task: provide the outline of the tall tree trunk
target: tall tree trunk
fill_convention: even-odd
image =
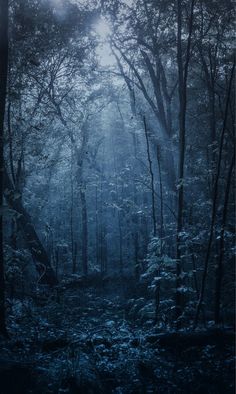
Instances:
[[[72,273],[75,274],[76,272],[77,266],[76,268],[77,256],[77,245],[75,241],[74,230],[74,185],[73,180],[74,182],[73,175],[73,144],[71,147],[71,163],[70,174],[71,194],[71,198],[70,217],[70,229],[71,247],[72,267]]]
[[[95,225],[96,243],[96,262],[99,267],[99,235],[98,218],[98,187],[96,183],[95,188]],[[102,273],[102,265],[100,265],[100,270]]]
[[[205,77],[206,86],[208,94],[208,102],[210,115],[209,120],[209,124],[211,132],[211,138],[210,159],[210,174],[209,178],[210,184],[210,189],[211,195],[213,192],[214,184],[214,180],[216,160],[215,144],[216,140],[216,115],[215,102],[216,86],[215,88],[216,71],[212,64],[211,53],[208,62],[205,58],[203,51],[203,42],[198,44],[198,46],[201,60]],[[203,36],[202,39],[203,41]],[[216,63],[216,58],[215,61]]]
[[[143,121],[145,134],[146,142],[147,155],[149,166],[149,170],[151,181],[151,192],[152,206],[152,210],[153,230],[153,236],[155,237],[157,234],[157,228],[155,210],[155,194],[154,181],[154,177],[151,158],[149,142],[148,133],[145,116],[143,116]]]
[[[9,158],[11,174],[12,179],[14,184],[15,184],[15,173],[14,168],[13,151],[13,142],[11,126],[11,104],[9,101],[8,105],[7,114],[8,124],[8,128],[9,146]]]
[[[6,335],[5,308],[5,291],[4,268],[4,257],[3,234],[3,206],[4,184],[4,126],[5,110],[6,100],[7,82],[8,60],[8,0],[1,0],[0,7],[0,208],[2,211],[0,214],[0,332]]]
[[[87,210],[86,197],[85,192],[85,188],[84,184],[81,185],[80,194],[81,203],[82,215],[82,271],[85,276],[87,276],[88,272],[88,225]]]
[[[161,161],[161,155],[159,146],[157,146],[157,157],[158,169],[160,185],[160,240],[161,244],[160,249],[161,256],[163,253],[163,245],[164,227],[164,215],[163,202],[164,204],[163,197],[163,184],[162,180]]]
[[[218,187],[219,180],[221,168],[221,164],[223,149],[224,139],[227,125],[227,121],[230,101],[231,90],[233,82],[234,73],[235,67],[235,62],[232,68],[228,89],[224,117],[223,125],[221,134],[220,138],[219,153],[217,165],[217,169],[215,178],[213,198],[212,211],[211,218],[210,231],[207,248],[204,264],[202,279],[198,302],[197,305],[195,319],[194,324],[194,328],[196,328],[198,324],[200,311],[201,311],[204,298],[206,281],[208,272],[208,268],[212,245],[213,239],[215,222],[217,209]]]
[[[182,4],[181,0],[178,0],[178,29],[177,52],[178,69],[179,81],[179,102],[180,106],[179,111],[179,153],[178,176],[178,203],[177,226],[177,242],[176,265],[176,319],[178,319],[182,312],[182,295],[180,291],[181,286],[182,282],[181,275],[182,271],[181,256],[181,233],[183,229],[183,217],[184,195],[184,172],[185,150],[185,134],[186,132],[185,127],[186,105],[186,96],[184,90],[184,72],[183,68],[182,37]]]
[[[215,298],[215,324],[219,324],[220,322],[220,310],[221,292],[223,276],[223,263],[224,259],[225,237],[225,227],[227,219],[227,215],[229,196],[230,192],[231,180],[234,166],[235,162],[235,152],[231,161],[228,173],[225,194],[223,212],[223,213],[220,236],[220,244],[219,248],[220,252],[217,265],[216,272]]]
[[[32,224],[30,216],[26,211],[22,204],[20,197],[18,197],[14,190],[12,183],[6,171],[5,172],[4,182],[5,190],[5,197],[9,206],[18,213],[17,221],[23,232],[25,240],[33,258],[35,261],[36,268],[41,277],[39,282],[47,284],[51,286],[57,284],[56,276],[51,266],[50,260]]]
[[[134,215],[133,216],[133,233],[134,255],[134,274],[137,281],[138,282],[140,278],[140,273],[139,252],[139,238],[140,240],[139,233],[139,219],[137,214],[136,214]],[[136,181],[136,171],[137,149],[138,142],[137,141],[137,137],[135,133],[134,132],[132,136],[133,138],[134,159],[133,164],[134,177],[133,186],[133,201],[135,209],[135,211],[138,206],[138,195]]]
[[[148,200],[147,196],[146,191],[143,190],[142,197],[142,208],[144,213],[141,217],[142,238],[142,255],[143,257],[146,256],[147,252],[147,248],[149,240],[149,233],[148,222],[145,210],[148,204]]]
[[[176,244],[177,248],[176,257],[176,320],[178,320],[182,313],[183,303],[183,297],[181,292],[182,280],[181,276],[182,272],[181,253],[181,234],[183,230],[184,195],[184,169],[185,159],[186,119],[187,97],[187,84],[188,72],[190,57],[191,42],[193,19],[194,0],[191,3],[191,10],[189,22],[189,30],[187,48],[184,62],[183,58],[182,37],[182,0],[178,0],[178,14],[177,51],[178,76],[179,98],[179,154],[178,177],[178,202],[177,225],[177,240]]]
[[[100,215],[99,226],[97,231],[98,247],[98,257],[100,264],[100,268],[101,274],[103,271],[103,261],[102,244],[103,240],[102,233],[103,209],[103,178],[101,175],[100,182]]]
[[[123,275],[124,264],[123,259],[123,243],[122,218],[119,208],[118,207],[117,212],[118,229],[119,237],[119,273],[122,277]],[[115,146],[114,140],[112,134],[112,143],[113,159],[115,174],[115,182],[117,201],[117,202],[119,206],[119,202],[118,195],[119,197],[118,182],[118,174],[117,163],[116,152],[114,148]]]
[[[124,266],[123,257],[123,238],[122,225],[122,221],[120,212],[118,209],[118,221],[119,239],[119,272],[122,277],[123,275]]]
[[[106,232],[106,228],[103,222],[101,225],[101,272],[103,276],[107,274],[107,249]]]

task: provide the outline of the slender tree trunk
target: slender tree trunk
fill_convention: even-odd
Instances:
[[[148,200],[147,195],[145,191],[143,191],[142,200],[142,206],[143,210],[145,213],[141,217],[142,238],[142,256],[146,256],[147,252],[147,248],[149,239],[149,235],[148,222],[145,210],[145,209],[148,204]]]
[[[158,281],[155,289],[155,317],[154,324],[157,324],[159,319],[159,315],[160,299],[160,281]],[[157,272],[157,276],[161,275],[160,274],[160,269],[158,268]]]
[[[177,226],[177,236],[176,271],[176,319],[178,319],[182,312],[183,302],[182,295],[180,290],[182,283],[181,275],[182,271],[181,256],[181,233],[183,229],[183,219],[184,197],[184,173],[185,151],[185,136],[186,132],[185,128],[186,106],[186,98],[184,82],[183,56],[182,49],[182,1],[178,0],[178,27],[177,50],[178,71],[179,79],[179,102],[180,106],[179,111],[179,153],[178,176],[178,203]]]
[[[162,177],[161,170],[160,153],[159,146],[157,146],[157,159],[159,176],[160,186],[160,206],[161,204],[160,211],[160,254],[162,257],[163,253],[163,243],[164,227],[163,206],[163,192]],[[158,281],[156,285],[155,294],[155,322],[153,323],[157,324],[158,322],[158,318],[160,303],[160,291],[161,293],[160,281]],[[160,275],[160,267],[158,267],[157,273],[157,277],[161,276]]]
[[[134,236],[134,259],[135,263],[134,272],[136,280],[137,281],[139,281],[140,277],[140,272],[139,255],[139,242],[138,233],[139,232],[135,231]]]
[[[140,274],[139,251],[139,220],[137,214],[135,214],[133,220],[133,233],[134,253],[134,274],[137,282],[138,280],[139,282]],[[134,168],[134,172],[133,193],[133,199],[135,210],[138,205],[138,197],[136,181],[135,182],[136,174],[136,170],[137,150],[138,141],[137,143],[137,137],[135,133],[133,133],[133,139],[134,159],[133,164]],[[136,115],[135,112],[134,115]]]
[[[184,168],[185,162],[186,128],[186,119],[187,97],[187,86],[188,72],[190,57],[191,41],[193,21],[194,0],[191,3],[191,9],[189,23],[189,30],[186,54],[184,62],[183,58],[182,37],[182,0],[178,0],[178,18],[177,22],[178,26],[177,37],[177,53],[178,75],[179,99],[179,154],[178,177],[178,203],[177,226],[177,240],[176,244],[177,248],[176,257],[176,320],[177,322],[182,313],[183,303],[183,296],[181,292],[182,280],[181,276],[182,272],[181,253],[181,234],[183,230],[184,195]]]
[[[8,106],[7,114],[8,122],[8,126],[9,144],[9,155],[10,167],[12,179],[14,184],[15,184],[15,173],[14,168],[13,151],[13,142],[11,126],[11,104],[9,101]]]
[[[148,132],[146,123],[146,119],[144,115],[143,117],[143,120],[145,135],[146,140],[147,156],[148,161],[149,165],[149,170],[151,181],[151,192],[152,206],[152,210],[153,230],[153,236],[155,237],[157,234],[157,228],[155,210],[155,195],[154,180],[154,176],[153,172],[151,156],[150,152],[150,148],[148,136]]]
[[[216,139],[216,121],[215,98],[215,71],[212,65],[212,60],[210,59],[206,60],[204,56],[203,49],[203,44],[202,42],[198,45],[204,73],[205,77],[206,84],[208,95],[209,111],[210,113],[209,124],[211,132],[211,138],[210,161],[210,167],[211,173],[209,177],[210,185],[210,190],[212,194],[214,185],[214,178],[216,159],[215,145]],[[203,41],[203,36],[202,39]]]
[[[210,118],[211,134],[212,153],[212,164],[214,168],[215,160],[216,160],[215,153],[215,148],[214,144],[216,141],[216,122],[215,103],[215,88],[214,83],[211,90],[211,91],[208,92],[209,98],[210,114],[211,114]],[[210,90],[210,87],[207,89]]]
[[[82,270],[84,275],[87,276],[88,274],[88,226],[87,209],[85,189],[84,185],[81,185],[80,194],[82,213]]]
[[[84,180],[83,171],[84,162],[88,141],[89,136],[88,132],[88,128],[87,117],[83,123],[81,129],[81,133],[82,139],[80,149],[76,145],[73,135],[71,140],[73,144],[76,151],[77,169],[77,180],[79,189],[81,205],[82,227],[82,269],[83,275],[88,276],[88,219],[87,210],[86,193],[85,188],[86,190],[86,184]]]
[[[0,332],[5,335],[7,335],[6,327],[5,314],[5,289],[4,270],[4,266],[3,223],[3,206],[4,184],[4,125],[5,111],[6,99],[7,85],[8,63],[8,0],[1,0],[0,7],[0,207],[2,211],[0,215]]]
[[[162,181],[161,162],[161,157],[159,146],[157,146],[157,159],[159,176],[160,186],[160,239],[161,245],[160,249],[161,256],[163,253],[163,245],[164,227],[164,220],[163,197],[163,185]]]
[[[225,111],[223,125],[220,140],[218,161],[217,164],[217,169],[215,178],[213,198],[212,212],[211,217],[210,232],[204,264],[201,286],[199,297],[197,305],[195,319],[194,324],[194,328],[196,328],[198,324],[200,311],[201,311],[204,298],[206,281],[208,272],[208,268],[211,250],[213,240],[214,230],[216,215],[217,208],[218,188],[219,176],[220,178],[221,164],[222,156],[224,140],[227,124],[228,113],[229,107],[231,90],[233,82],[234,73],[235,67],[235,63],[232,68],[229,84],[227,95]]]
[[[133,234],[134,254],[134,272],[136,280],[138,281],[140,277],[139,257],[139,230],[138,232],[139,226],[139,222],[137,214],[135,214],[133,218],[132,224],[133,226]],[[137,206],[137,188],[135,182],[133,184],[133,198],[135,209]]]
[[[193,279],[195,289],[197,297],[198,300],[199,294],[199,288],[197,276],[197,270],[196,266],[195,257],[194,253],[191,254],[192,263]]]
[[[124,263],[123,262],[123,240],[122,225],[120,212],[118,209],[118,221],[119,239],[119,271],[121,276],[123,276]]]
[[[96,183],[95,190],[95,224],[96,242],[96,262],[98,266],[99,264],[99,235],[98,218],[98,188]],[[100,270],[102,273],[102,267],[100,264]]]
[[[123,261],[123,238],[122,223],[122,219],[119,208],[117,211],[118,226],[119,238],[119,272],[122,277],[123,275],[123,270],[124,266]],[[118,185],[118,174],[116,158],[116,153],[114,147],[115,146],[113,136],[112,137],[112,143],[113,157],[114,167],[116,178],[116,195],[118,199],[119,194]]]
[[[104,224],[105,223],[102,223],[101,228],[101,263],[102,261],[101,271],[103,276],[106,275],[107,271],[107,249],[106,232],[106,228]]]
[[[59,253],[58,246],[55,251],[55,272],[56,278],[58,281],[59,266]]]
[[[224,201],[223,214],[221,227],[220,238],[220,244],[219,248],[220,252],[217,265],[216,272],[215,298],[215,324],[219,324],[220,322],[220,310],[221,292],[223,276],[223,263],[224,259],[225,237],[225,228],[227,219],[227,215],[229,196],[233,170],[235,162],[235,154],[234,154],[232,159],[230,165],[227,178],[225,194]]]
[[[102,233],[102,229],[103,211],[103,179],[101,175],[100,184],[100,220],[98,232],[98,253],[100,264],[100,268],[101,274],[103,271],[103,263],[102,258],[103,260],[102,246],[103,240]]]
[[[77,252],[77,245],[75,241],[74,230],[74,197],[73,170],[73,144],[71,147],[71,166],[70,173],[71,193],[71,198],[70,217],[70,229],[71,243],[71,247],[72,267],[72,273],[75,274],[76,272],[77,266],[76,268]]]

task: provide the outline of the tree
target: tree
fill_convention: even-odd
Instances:
[[[3,204],[4,192],[4,131],[5,109],[6,103],[7,85],[8,63],[8,0],[3,0],[0,5],[0,207],[1,211],[0,216],[0,331],[2,334],[6,334],[5,309],[5,291],[4,268],[4,243],[3,220],[3,216],[4,208]]]
[[[178,202],[177,225],[177,240],[176,245],[177,249],[176,258],[176,287],[177,285],[176,294],[176,314],[177,320],[181,315],[183,306],[181,285],[182,283],[181,276],[182,272],[181,261],[181,237],[183,229],[184,196],[184,176],[185,158],[186,136],[186,121],[187,99],[187,85],[189,65],[191,53],[191,44],[193,24],[194,8],[194,0],[191,1],[187,45],[185,58],[183,61],[182,24],[183,20],[182,1],[178,0],[177,19],[178,17],[177,48],[178,80],[179,96],[179,154],[178,177]]]
[[[7,172],[5,172],[5,183],[4,181],[5,195],[6,199],[10,207],[15,210],[18,216],[17,220],[23,232],[29,249],[35,262],[36,268],[40,275],[40,282],[47,284],[51,286],[57,284],[57,279],[53,270],[51,266],[50,261],[46,252],[35,230],[30,217],[22,205],[20,195],[17,195],[12,184]]]
[[[219,255],[216,270],[215,296],[215,301],[214,316],[215,324],[219,325],[221,321],[220,310],[221,312],[222,285],[224,273],[224,269],[223,264],[224,264],[225,244],[225,230],[227,218],[229,198],[230,196],[230,189],[232,180],[232,176],[235,163],[235,151],[229,167],[227,178],[226,187],[225,191],[223,211],[221,227],[220,236],[220,240]]]
[[[214,234],[216,219],[217,207],[219,188],[219,181],[221,169],[222,161],[222,156],[225,136],[230,103],[231,92],[234,76],[235,62],[231,70],[227,92],[226,104],[225,105],[224,117],[220,139],[219,150],[217,164],[216,174],[214,184],[213,202],[212,205],[211,219],[209,236],[207,245],[207,249],[204,262],[204,266],[199,297],[197,305],[194,326],[195,327],[197,326],[199,319],[199,315],[203,305],[204,296],[206,288],[206,282],[208,273],[208,269],[211,251]],[[221,248],[220,252],[221,256],[219,261],[218,270],[221,271],[222,259],[223,258],[222,254],[224,245],[221,244]],[[226,219],[227,205],[227,197],[224,204],[223,225]],[[220,297],[221,278],[218,277],[217,282],[218,282],[217,297]],[[230,166],[229,176],[230,174],[228,185],[225,190],[229,189],[233,160]],[[219,318],[217,310],[216,313],[217,323]],[[221,234],[221,243],[223,240],[223,234]]]
[[[123,14],[119,15],[119,11],[114,17],[110,9],[111,18],[114,22],[115,27],[115,31],[111,39],[111,44],[121,75],[124,79],[129,89],[132,105],[139,107],[143,106],[138,103],[138,93],[140,92],[147,104],[149,109],[151,108],[156,119],[156,125],[152,124],[153,137],[152,141],[156,146],[156,142],[161,143],[162,149],[166,151],[162,158],[163,162],[163,167],[168,174],[167,183],[172,192],[176,192],[176,178],[175,163],[173,149],[173,130],[172,126],[173,120],[172,104],[177,84],[176,70],[168,65],[167,58],[172,61],[173,55],[173,50],[170,45],[170,36],[174,36],[174,15],[172,3],[170,7],[168,2],[162,2],[159,6],[155,1],[147,2],[146,0],[138,2],[130,7],[126,5],[126,19],[123,18]],[[168,35],[164,33],[168,22]],[[125,22],[129,20],[129,25]],[[168,19],[165,18],[167,13]],[[169,50],[169,58],[167,54]]]

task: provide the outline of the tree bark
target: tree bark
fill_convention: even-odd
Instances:
[[[14,188],[10,179],[6,171],[5,172],[4,183],[5,193],[5,197],[9,206],[16,211],[17,215],[17,221],[23,232],[25,240],[35,262],[37,271],[40,275],[40,283],[49,284],[47,285],[53,286],[57,284],[56,276],[53,270],[48,256],[45,249],[42,244],[32,224],[30,216],[25,209],[22,204],[20,197],[15,193]]]
[[[225,241],[225,229],[227,218],[227,214],[229,197],[231,182],[232,175],[235,162],[235,152],[231,161],[228,173],[225,194],[223,212],[223,213],[220,236],[220,244],[219,248],[220,252],[217,265],[216,272],[215,298],[215,324],[219,324],[221,319],[220,318],[220,310],[221,292],[223,276],[223,263],[224,259]]]
[[[5,289],[4,270],[4,266],[3,223],[3,206],[4,184],[4,125],[5,111],[6,99],[7,87],[8,65],[8,0],[2,0],[0,4],[0,208],[2,211],[0,214],[0,332],[6,335],[5,307]]]
[[[152,162],[150,152],[150,148],[149,144],[148,133],[145,116],[143,116],[143,120],[145,135],[146,141],[147,155],[149,166],[149,170],[151,181],[151,190],[152,206],[152,210],[153,228],[153,236],[155,237],[157,234],[156,215],[155,214],[155,195],[154,180],[154,176],[152,166]]]
[[[80,194],[81,203],[82,219],[82,267],[83,275],[87,276],[88,272],[88,225],[87,212],[87,208],[85,190],[85,185],[83,184],[81,185]]]
[[[184,195],[184,176],[186,133],[186,120],[187,98],[187,84],[188,72],[190,57],[191,40],[192,32],[193,18],[194,0],[191,3],[191,10],[189,22],[189,30],[187,48],[185,58],[185,63],[183,60],[182,35],[182,1],[178,0],[178,14],[177,50],[178,77],[179,95],[179,154],[178,177],[178,209],[177,220],[176,261],[176,320],[177,322],[182,313],[183,303],[183,297],[181,291],[182,281],[181,277],[182,271],[181,254],[181,234],[183,230]]]
[[[161,244],[160,249],[161,256],[163,253],[163,246],[164,228],[164,217],[163,190],[162,174],[161,167],[161,153],[158,145],[157,147],[157,158],[158,168],[160,187],[160,240]]]
[[[77,245],[75,241],[74,230],[74,186],[73,181],[74,183],[73,174],[73,145],[71,148],[71,161],[70,176],[71,194],[71,198],[70,217],[70,230],[71,246],[72,266],[72,274],[74,274],[76,273],[77,265],[76,267],[77,257]]]

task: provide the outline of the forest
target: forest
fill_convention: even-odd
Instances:
[[[235,1],[228,0],[0,0],[0,394],[149,394],[234,393],[235,289],[235,66]]]

